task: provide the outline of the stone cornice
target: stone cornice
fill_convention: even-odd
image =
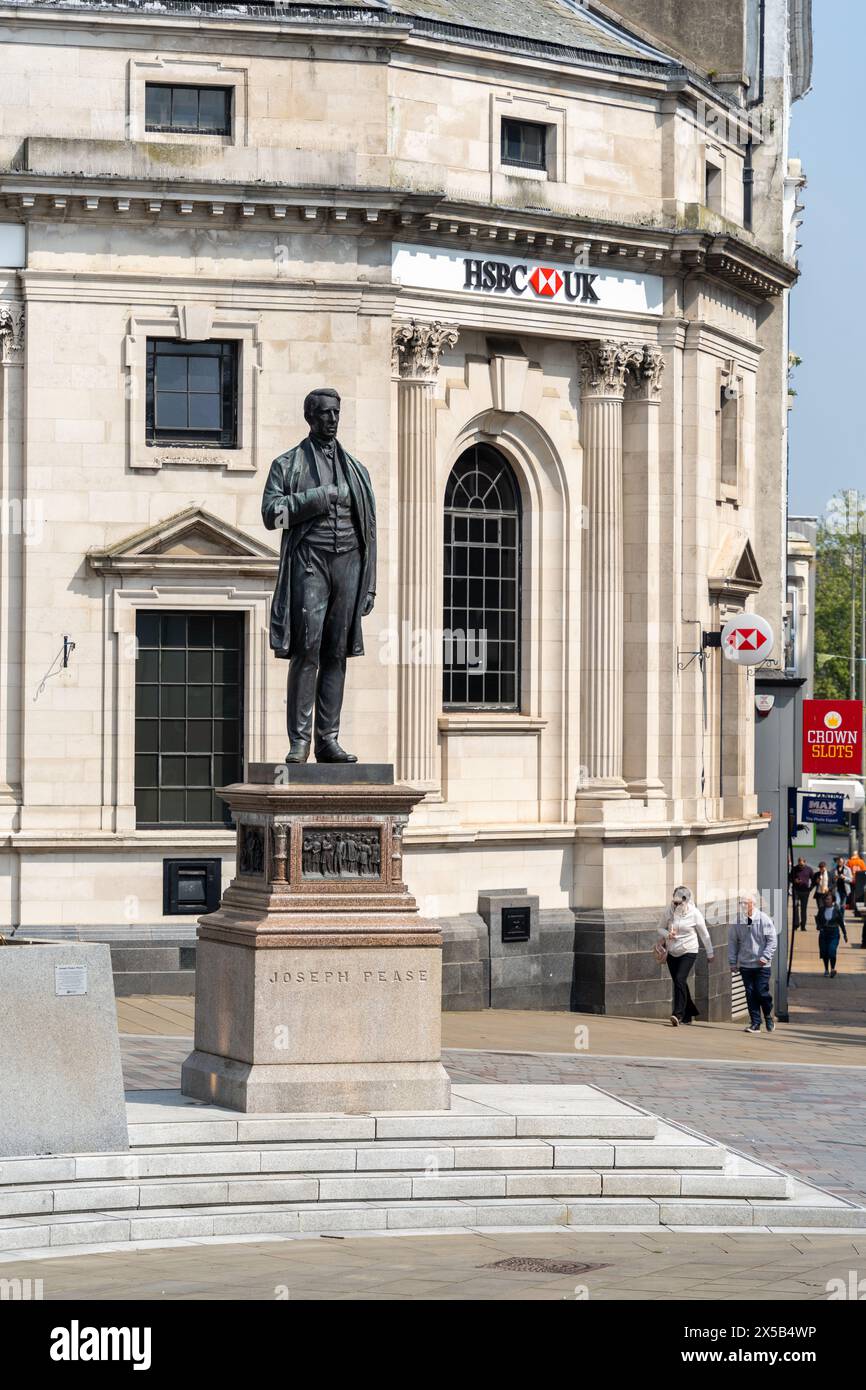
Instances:
[[[217,225],[261,229],[364,235],[458,249],[474,256],[522,255],[535,260],[573,258],[581,249],[588,265],[661,275],[708,275],[754,300],[772,299],[793,286],[800,275],[797,267],[730,233],[724,235],[666,227],[607,223],[591,217],[454,202],[441,193],[416,194],[383,188],[280,188],[269,185],[245,186],[204,181],[176,182],[169,188],[159,180],[125,181],[121,186],[112,178],[8,171],[0,175],[0,207],[23,220],[93,223],[143,223],[162,226]]]

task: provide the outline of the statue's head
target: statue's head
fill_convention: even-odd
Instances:
[[[331,388],[318,388],[307,395],[304,401],[304,416],[314,438],[328,441],[336,438],[340,414],[340,397],[338,392]]]

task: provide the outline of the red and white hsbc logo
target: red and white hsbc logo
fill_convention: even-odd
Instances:
[[[532,272],[528,281],[537,295],[545,297],[555,297],[563,287],[564,283],[562,275],[555,268],[537,267]]]
[[[757,614],[741,614],[727,622],[721,634],[721,644],[724,656],[729,660],[739,665],[756,665],[770,656],[774,650],[775,638],[771,625]]]
[[[496,260],[464,258],[465,277],[463,288],[505,294],[525,295],[529,290],[540,299],[558,299],[586,304],[598,304],[601,300],[593,287],[599,274],[567,269],[561,271],[554,267]]]

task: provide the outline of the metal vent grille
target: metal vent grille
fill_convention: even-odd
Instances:
[[[580,1275],[610,1267],[606,1264],[590,1264],[544,1258],[520,1257],[511,1257],[489,1264],[479,1266],[479,1268],[499,1270],[506,1272],[557,1274],[562,1275]]]

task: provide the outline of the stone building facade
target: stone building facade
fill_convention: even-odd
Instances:
[[[302,398],[323,383],[342,393],[341,438],[371,471],[379,512],[379,597],[365,628],[366,655],[350,662],[342,742],[428,792],[405,835],[406,881],[446,934],[446,1002],[460,1008],[499,1002],[661,1015],[670,988],[647,954],[658,912],[681,881],[710,903],[754,881],[759,820],[753,786],[754,698],[749,676],[702,642],[731,615],[760,602],[768,574],[784,573],[780,437],[768,424],[761,378],[783,390],[788,349],[777,332],[797,270],[784,246],[748,216],[749,168],[757,139],[741,93],[605,8],[551,0],[301,6],[81,3],[0,4],[5,81],[0,89],[0,490],[5,514],[0,546],[0,887],[4,920],[22,931],[68,931],[137,943],[190,941],[195,918],[233,871],[235,839],[212,789],[285,754],[285,667],[269,654],[266,626],[277,557],[259,511],[269,461],[303,436]],[[730,1004],[721,957],[700,989],[719,1017]],[[529,924],[529,940],[505,940],[507,922]],[[767,615],[782,632],[782,583]]]

